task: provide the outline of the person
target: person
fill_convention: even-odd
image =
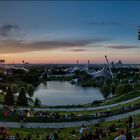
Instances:
[[[50,135],[48,133],[45,138],[45,140],[51,140]]]
[[[27,140],[31,140],[32,139],[32,135],[30,134],[28,135],[27,136]]]
[[[17,133],[16,132],[15,139],[17,140],[21,140],[20,135]]]
[[[54,132],[51,138],[51,140],[59,140],[58,134],[55,132]]]
[[[126,140],[132,140],[132,134],[129,128],[127,126],[126,131]]]
[[[133,119],[131,115],[129,115],[129,121],[128,119],[129,125],[130,130],[132,127]]]
[[[6,139],[8,135],[7,130],[5,127],[1,126],[0,129],[0,135],[2,136],[3,140],[5,140]]]
[[[21,123],[20,127],[23,128],[24,126],[23,122],[24,124],[24,111],[20,111],[19,113],[21,114],[19,114],[20,120],[20,125]]]
[[[121,128],[118,132],[119,136],[114,139],[115,140],[126,140],[126,135],[125,135],[123,130]]]
[[[6,122],[9,115],[9,112],[10,111],[6,110],[3,112],[4,119]]]
[[[116,126],[114,122],[109,128],[110,132],[116,132],[117,130],[116,131]]]
[[[97,140],[100,139],[100,132],[99,128],[96,128],[95,131],[95,136]]]
[[[81,126],[83,127],[81,127],[79,133],[80,131],[81,136],[84,132],[84,128],[85,130],[84,125]]]

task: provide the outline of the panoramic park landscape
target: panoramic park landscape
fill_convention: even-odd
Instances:
[[[140,21],[139,17],[140,9],[140,1],[0,1],[0,140],[140,140],[140,25]]]

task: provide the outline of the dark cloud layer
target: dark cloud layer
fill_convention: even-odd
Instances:
[[[0,26],[0,36],[6,37],[12,34],[12,32],[16,31],[18,28],[18,26],[17,25],[13,25],[7,24],[8,25],[4,25]]]
[[[130,49],[137,48],[137,46],[123,45],[98,45],[103,42],[105,41],[101,39],[96,39],[94,40],[84,40],[70,41],[72,40],[66,41],[39,41],[29,42],[31,43],[22,40],[16,41],[18,40],[11,40],[1,41],[0,44],[0,52],[1,54],[12,53],[21,53],[25,52],[40,51],[47,50],[45,51],[54,50],[63,50],[77,52],[88,51],[90,47],[91,48],[103,47],[111,49],[119,49],[117,50],[126,49]]]

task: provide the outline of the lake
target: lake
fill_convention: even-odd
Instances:
[[[103,100],[104,98],[102,94],[98,88],[88,87],[82,87],[77,85],[73,85],[68,81],[49,81],[45,84],[43,84],[43,83],[38,86],[34,93],[33,99],[38,98],[40,100],[41,100],[42,105],[48,105],[52,106],[59,105],[74,105],[90,103],[96,100]]]

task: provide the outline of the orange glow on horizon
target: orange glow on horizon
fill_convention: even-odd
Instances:
[[[72,63],[72,64],[76,63],[77,60],[79,60],[79,63],[87,63],[88,60],[90,60],[90,63],[106,63],[104,56],[105,54],[107,55],[110,62],[112,61],[117,62],[120,60],[125,63],[139,63],[139,56],[137,55],[131,54],[127,54],[123,52],[108,52],[102,51],[98,52],[94,51],[86,52],[73,52],[55,51],[48,51],[50,52],[44,51],[45,52],[40,51],[40,52],[21,53],[13,54],[2,54],[0,59],[5,59],[6,63],[10,63],[11,65],[14,61],[15,65],[17,63],[22,63],[23,59],[26,62],[33,63],[37,63],[48,64],[52,63],[61,64],[68,63],[68,64]]]

